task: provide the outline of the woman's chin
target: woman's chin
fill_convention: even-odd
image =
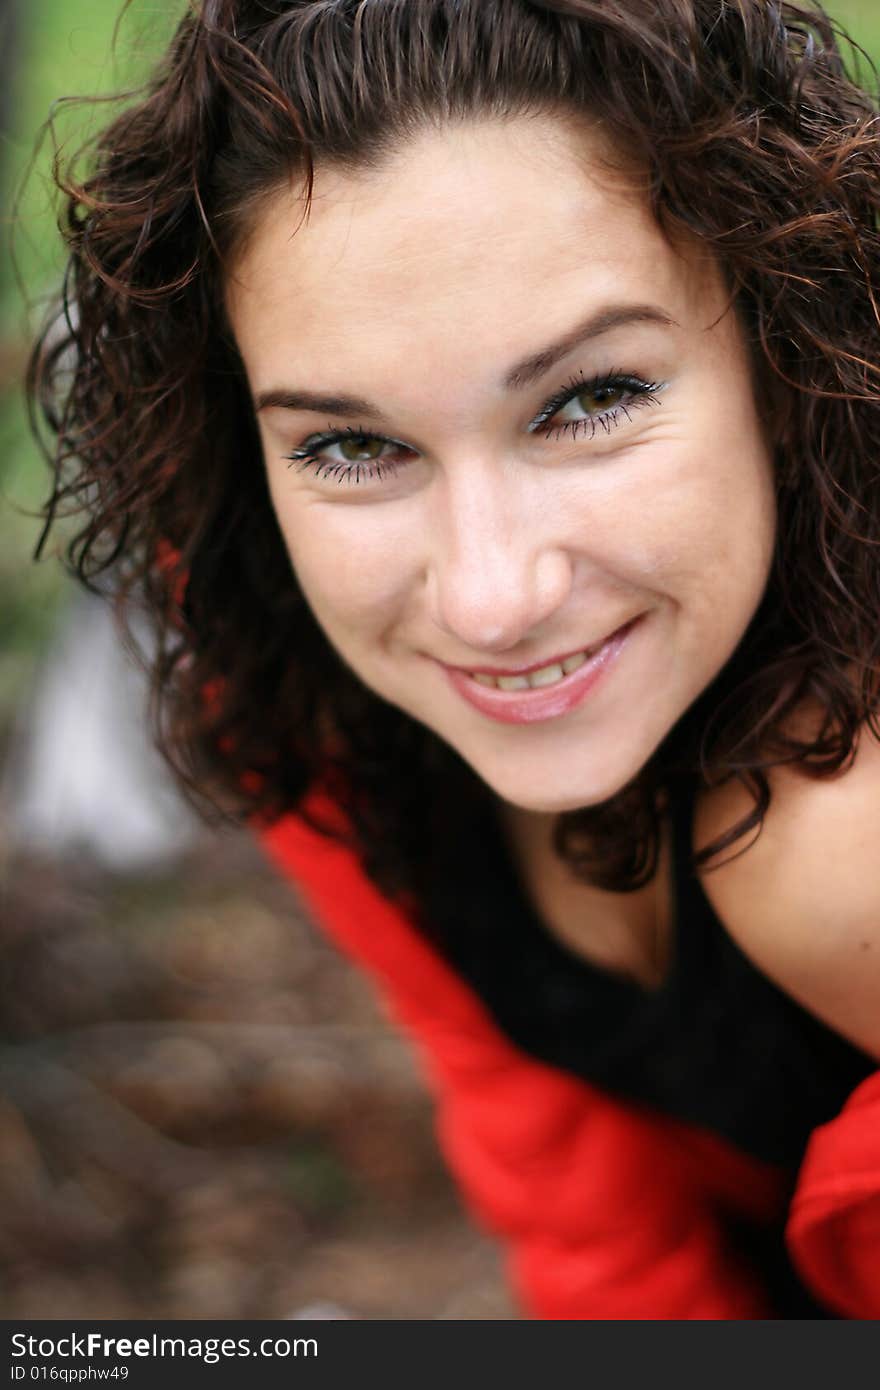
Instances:
[[[520,781],[506,777],[494,779],[482,778],[502,802],[525,812],[555,815],[601,804],[611,799],[627,785],[631,777],[619,776],[583,780],[573,784],[560,786],[559,782],[549,783],[545,786],[527,785]]]

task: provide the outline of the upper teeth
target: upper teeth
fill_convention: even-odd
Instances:
[[[514,691],[551,685],[580,667],[592,652],[585,650],[565,658],[562,662],[545,666],[525,675],[505,676],[496,677],[482,673],[472,673],[472,678],[481,685],[508,691]]]

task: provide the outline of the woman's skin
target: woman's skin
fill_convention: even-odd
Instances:
[[[273,503],[298,581],[328,639],[367,686],[447,740],[496,793],[526,888],[549,927],[582,953],[652,984],[662,971],[669,887],[666,854],[654,883],[638,894],[614,895],[576,882],[552,855],[550,832],[556,812],[605,801],[629,782],[737,647],[767,585],[775,534],[771,427],[756,405],[749,354],[717,268],[695,241],[666,239],[632,177],[589,128],[545,115],[447,125],[410,138],[377,173],[319,168],[307,217],[300,187],[283,188],[263,207],[229,277],[228,312],[253,393]],[[594,685],[574,707],[540,708],[542,717],[494,718],[461,693],[462,673],[547,665],[597,644],[631,623]],[[723,816],[730,808],[717,798],[700,816]]]

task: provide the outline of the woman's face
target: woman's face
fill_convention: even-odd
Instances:
[[[596,137],[549,116],[465,123],[413,137],[377,174],[318,169],[308,218],[298,188],[279,194],[260,216],[228,287],[229,312],[255,401],[273,502],[298,581],[326,637],[367,687],[437,732],[503,800],[523,808],[556,812],[603,801],[628,783],[735,650],[762,596],[771,562],[775,521],[769,435],[756,407],[746,349],[717,270],[695,244],[669,245],[642,197],[600,163]]]

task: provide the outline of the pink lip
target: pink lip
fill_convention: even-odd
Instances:
[[[606,671],[617,659],[640,618],[636,618],[612,633],[584,664],[552,686],[516,691],[503,691],[480,685],[460,668],[444,667],[451,685],[471,705],[485,715],[504,723],[519,724],[543,721],[561,716],[576,707],[596,685]],[[494,675],[521,674],[540,668],[533,666],[505,673],[489,667],[486,673]]]

